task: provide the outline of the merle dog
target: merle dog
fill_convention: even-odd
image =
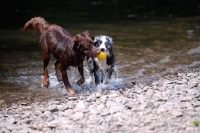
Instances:
[[[88,56],[87,57],[87,61],[89,69],[90,78],[89,80],[90,84],[95,78],[95,83],[97,87],[97,91],[100,92],[102,92],[101,83],[105,83],[105,84],[109,83],[109,81],[111,77],[114,67],[115,63],[115,57],[113,51],[113,41],[112,37],[107,36],[103,35],[99,35],[101,36],[94,36],[93,38],[94,42],[94,46],[101,50],[102,52],[106,52],[107,57],[106,58],[105,60],[100,60],[94,57]]]

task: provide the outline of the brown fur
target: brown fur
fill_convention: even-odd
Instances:
[[[79,75],[80,73],[81,77],[77,82],[78,85],[82,84],[85,80],[84,78],[83,67],[83,61],[86,55],[92,56],[95,57],[100,51],[100,50],[93,46],[93,40],[89,37],[89,33],[86,31],[75,36],[73,36],[67,31],[63,28],[57,25],[46,22],[44,18],[39,17],[35,17],[30,20],[26,23],[22,29],[24,31],[32,30],[33,31],[39,31],[41,35],[40,39],[40,43],[43,55],[44,71],[44,78],[43,83],[45,87],[49,87],[49,80],[48,71],[47,67],[50,59],[50,54],[52,54],[57,60],[55,64],[56,75],[59,82],[63,81],[67,90],[68,94],[74,94],[74,92],[69,82],[66,70],[67,70],[69,66],[73,66],[78,67]]]

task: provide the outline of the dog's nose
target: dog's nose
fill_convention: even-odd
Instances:
[[[101,51],[104,52],[105,50],[105,48],[101,48]]]

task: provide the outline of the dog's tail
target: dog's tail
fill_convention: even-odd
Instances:
[[[46,30],[48,29],[50,25],[44,18],[40,17],[34,17],[33,19],[32,17],[30,21],[29,19],[29,21],[25,23],[24,27],[21,29],[24,31],[32,30],[33,31],[40,31],[41,34]]]

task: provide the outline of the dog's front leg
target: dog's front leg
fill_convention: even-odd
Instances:
[[[114,66],[111,66],[110,68],[106,70],[107,72],[106,77],[105,84],[108,84],[110,81],[112,73],[114,69]]]
[[[91,84],[94,82],[94,61],[92,57],[87,56],[87,60],[89,71],[89,78],[88,83]]]
[[[63,79],[62,80],[62,75],[60,71],[60,65],[61,65],[58,61],[58,59],[55,64],[55,66],[56,74],[55,72],[58,82],[62,83]]]
[[[75,94],[75,93],[70,84],[68,78],[67,72],[64,70],[67,70],[60,65],[60,73],[61,71],[63,81],[67,91],[69,95],[71,95]]]
[[[44,87],[47,87],[47,89],[50,83],[49,80],[48,70],[47,67],[49,63],[50,57],[50,53],[49,55],[48,51],[45,51],[45,53],[43,49],[43,59],[44,67],[43,66],[44,72],[44,76],[43,83]]]
[[[49,78],[48,71],[47,67],[45,68],[44,69],[44,76],[43,83],[44,87],[48,88],[49,84]]]
[[[81,77],[77,82],[77,85],[80,85],[85,82],[85,80],[83,70],[83,64],[82,62],[80,66],[78,66],[78,70]]]
[[[106,75],[105,71],[101,70],[100,69],[99,75],[100,73],[100,79],[102,84],[105,78],[105,73]]]
[[[99,71],[100,71],[98,67],[97,66],[94,70],[94,74],[95,82],[97,90],[97,92],[102,92],[100,81]]]

